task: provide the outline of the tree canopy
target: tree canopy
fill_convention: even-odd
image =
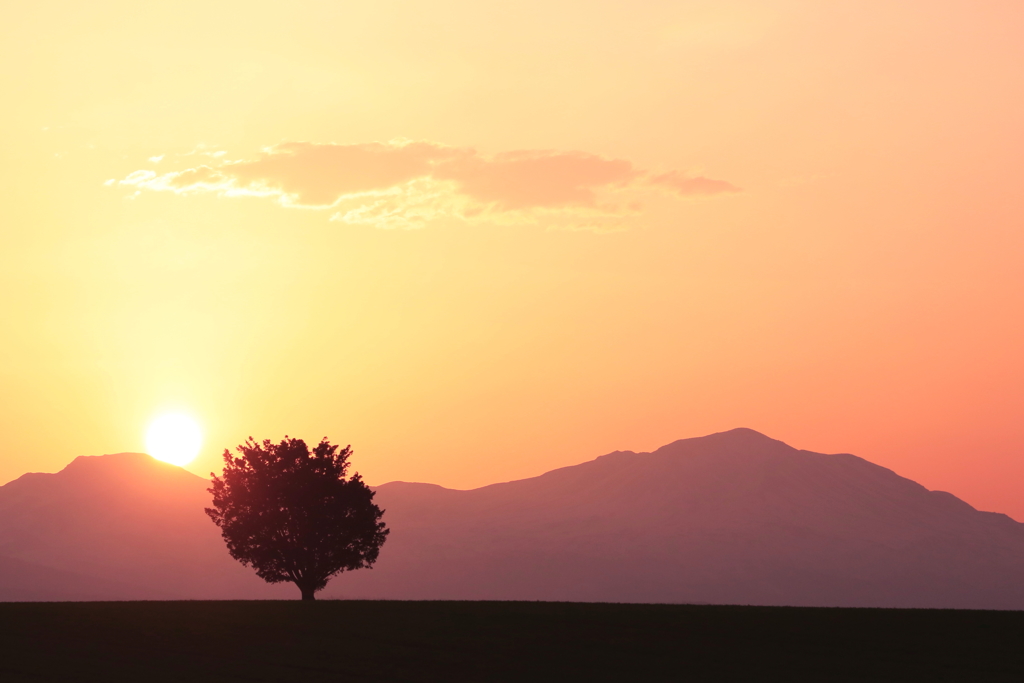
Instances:
[[[352,447],[340,448],[324,439],[311,451],[303,440],[286,437],[277,445],[269,440],[258,443],[251,438],[237,447],[238,457],[226,449],[223,455],[225,465],[221,477],[212,474],[213,507],[204,510],[220,528],[230,554],[244,565],[254,568],[258,576],[270,583],[292,581],[300,589],[303,600],[313,600],[316,592],[323,589],[332,577],[342,572],[372,567],[389,532],[382,520],[383,512],[373,502],[374,493],[356,473],[346,479]]]

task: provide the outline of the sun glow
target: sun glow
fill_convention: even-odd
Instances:
[[[175,465],[182,466],[189,463],[198,455],[202,442],[202,434],[196,421],[187,415],[174,413],[161,415],[152,421],[146,433],[146,446],[148,454],[157,459]]]

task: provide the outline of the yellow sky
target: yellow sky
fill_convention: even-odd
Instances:
[[[529,476],[617,449],[647,450],[676,439],[745,425],[809,450],[853,452],[980,506],[1024,517],[1024,358],[1021,161],[1024,150],[1024,6],[1017,2],[376,2],[205,2],[8,2],[0,29],[0,136],[0,482],[30,471],[55,471],[77,455],[142,449],[147,421],[167,409],[190,412],[202,423],[207,445],[190,469],[204,475],[218,465],[218,452],[246,438],[323,437],[354,445],[356,466],[372,484],[401,478],[464,487]]]

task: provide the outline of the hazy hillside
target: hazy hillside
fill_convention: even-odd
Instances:
[[[436,599],[500,599],[1024,608],[1024,526],[1002,515],[978,511],[948,493],[934,492],[853,455],[823,455],[798,450],[747,429],[672,443],[652,453],[618,452],[529,479],[458,492],[433,485],[395,482],[378,487],[377,500],[392,531],[375,569],[342,575],[330,584],[323,596]],[[58,474],[29,474],[0,488],[0,600],[43,599],[296,597],[294,586],[269,587],[228,557],[216,528],[201,511],[209,500],[204,479],[137,453],[79,458]]]
[[[797,450],[748,429],[739,430],[676,442],[651,453],[618,452],[534,478],[460,492],[426,484],[392,483],[378,487],[378,500],[394,530],[375,572],[342,577],[328,591],[355,597],[545,599],[819,605],[1024,607],[1024,527],[1003,515],[981,512],[947,493],[930,490],[853,455],[823,455]]]
[[[270,587],[228,556],[218,530],[202,511],[209,504],[208,483],[200,477],[142,454],[126,453],[102,456],[80,457],[56,474],[29,474],[0,487],[0,600],[43,599],[75,599],[256,598],[291,596],[286,587]]]

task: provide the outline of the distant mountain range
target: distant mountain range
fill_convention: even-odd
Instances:
[[[496,599],[1024,609],[1024,526],[1001,514],[981,512],[948,493],[935,492],[853,455],[825,455],[798,450],[746,428],[672,443],[652,453],[617,452],[533,478],[462,491],[426,484],[395,482],[377,487],[377,498],[392,532],[374,569],[342,574],[323,592],[322,597],[417,599]],[[0,488],[0,600],[219,598],[295,598],[293,586],[268,586],[228,557],[216,527],[204,516],[207,481],[139,453],[79,458],[58,474],[29,474]]]

